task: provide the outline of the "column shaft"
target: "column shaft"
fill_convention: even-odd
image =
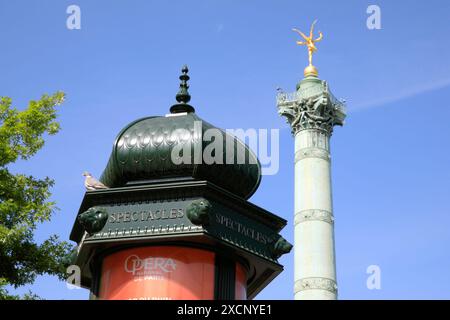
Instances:
[[[334,220],[332,210],[332,200],[329,137],[329,132],[313,129],[307,129],[295,133],[295,226],[294,232],[295,242],[294,246],[295,262],[295,285],[294,290],[296,299],[337,299],[334,240]]]

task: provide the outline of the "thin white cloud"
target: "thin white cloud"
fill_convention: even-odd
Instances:
[[[444,79],[438,81],[434,81],[429,83],[414,87],[406,89],[395,95],[388,96],[354,105],[355,106],[349,106],[349,111],[359,111],[365,109],[382,106],[388,104],[406,99],[415,96],[425,93],[430,92],[444,88],[450,86],[450,78]]]

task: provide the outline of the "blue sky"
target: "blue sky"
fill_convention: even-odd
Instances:
[[[54,232],[67,239],[84,192],[82,172],[88,170],[98,177],[106,165],[115,135],[128,123],[143,116],[167,114],[177,92],[180,67],[186,63],[190,66],[192,103],[202,118],[222,128],[280,128],[280,172],[276,175],[263,177],[262,184],[250,201],[287,219],[289,223],[282,234],[293,243],[293,139],[284,120],[277,115],[275,96],[277,86],[293,92],[307,61],[305,49],[295,46],[296,36],[291,27],[307,30],[314,17],[320,20],[316,27],[325,33],[314,61],[322,78],[328,81],[334,93],[347,100],[349,114],[345,126],[335,130],[332,140],[333,180],[337,266],[340,299],[450,299],[450,186],[450,106],[450,44],[447,40],[450,32],[450,2],[445,0],[411,1],[283,1],[230,0],[202,1],[98,1],[12,1],[0,0],[0,95],[12,97],[15,106],[22,107],[31,99],[60,90],[66,92],[67,99],[60,111],[61,132],[48,140],[43,150],[30,160],[13,165],[14,171],[55,178],[53,197],[60,209],[52,221],[41,226],[36,235],[38,242]],[[67,290],[65,284],[51,277],[39,277],[34,285],[18,290],[22,292],[30,289],[47,299],[87,299],[87,290]],[[280,259],[286,270],[257,297],[263,299],[293,299],[293,253]],[[381,7],[382,30],[367,30],[367,8],[371,3]],[[81,30],[68,30],[66,8],[71,4],[79,5],[82,13]],[[366,268],[374,264],[381,267],[381,290],[368,290]]]

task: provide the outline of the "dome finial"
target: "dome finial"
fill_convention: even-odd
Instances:
[[[176,96],[176,101],[177,99],[178,104],[173,105],[170,109],[170,113],[195,112],[195,109],[187,103],[190,101],[191,97],[188,91],[189,87],[187,82],[190,78],[188,74],[189,69],[187,65],[182,66],[182,73],[179,78],[180,80],[179,90]]]

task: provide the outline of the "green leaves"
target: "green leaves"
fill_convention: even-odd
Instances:
[[[32,230],[36,229],[36,224],[48,221],[54,208],[54,203],[46,201],[51,194],[49,188],[53,186],[54,182],[47,177],[41,181],[30,176],[26,176],[21,174],[12,175],[6,168],[0,169],[0,222],[8,227],[19,225],[23,225]]]
[[[30,102],[26,110],[20,111],[15,108],[11,107],[12,100],[7,97],[0,97],[0,166],[4,166],[15,161],[19,158],[24,159],[28,159],[36,153],[44,144],[43,134],[47,133],[51,135],[56,134],[60,129],[59,124],[56,120],[56,107],[60,105],[64,100],[65,95],[61,92],[58,92],[51,96],[45,95],[39,100]]]
[[[41,149],[45,142],[43,136],[56,134],[60,128],[59,124],[56,120],[57,114],[57,108],[64,100],[64,95],[61,91],[53,95],[45,95],[39,100],[30,102],[27,108],[21,111],[12,107],[12,100],[7,97],[0,97],[0,299],[18,299],[19,297],[8,293],[4,286],[9,285],[16,287],[33,282],[37,276],[45,273],[58,276],[62,279],[65,275],[63,259],[69,254],[72,246],[65,242],[61,242],[55,235],[40,244],[35,243],[33,237],[38,224],[49,221],[56,208],[54,203],[47,200],[51,196],[50,188],[54,185],[54,181],[47,177],[41,179],[21,174],[12,174],[6,166],[20,159],[28,159]],[[31,293],[21,298],[28,299],[34,299],[38,297]]]

